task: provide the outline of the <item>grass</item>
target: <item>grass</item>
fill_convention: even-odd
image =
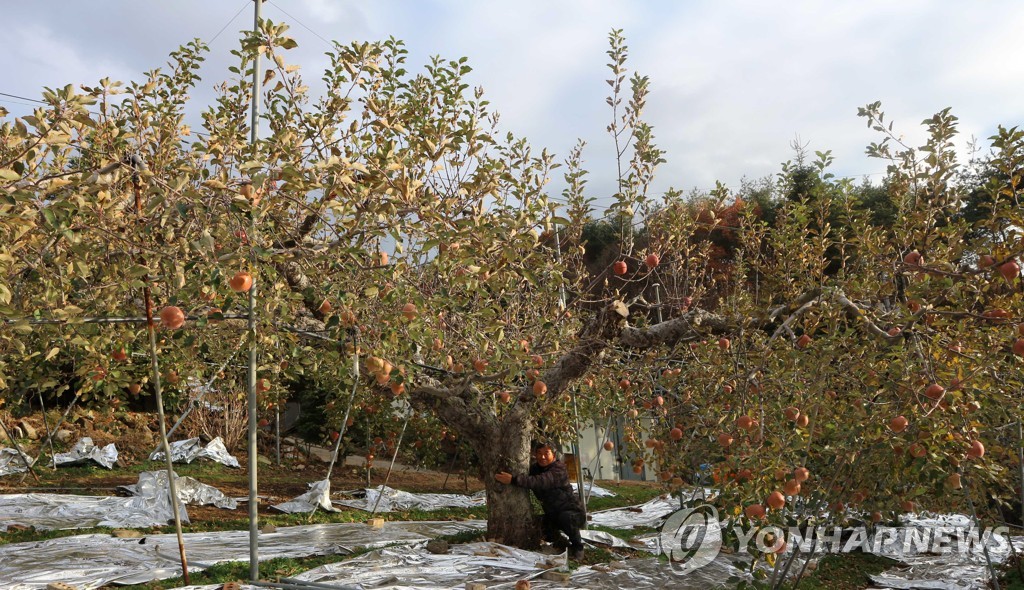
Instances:
[[[855,552],[825,555],[818,562],[815,570],[806,574],[799,582],[798,589],[803,590],[852,590],[866,588],[872,585],[869,575],[880,573],[899,564],[895,560],[867,553]]]
[[[592,512],[602,510],[642,504],[664,493],[663,489],[659,486],[648,484],[628,484],[608,482],[600,482],[599,486],[617,494],[611,497],[590,497],[588,504],[588,511]]]

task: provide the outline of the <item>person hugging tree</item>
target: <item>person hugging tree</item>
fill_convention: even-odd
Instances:
[[[553,447],[545,443],[535,443],[533,450],[534,463],[530,467],[528,474],[514,476],[506,471],[495,474],[496,481],[508,485],[514,485],[532,490],[544,511],[542,522],[545,539],[557,546],[564,547],[564,540],[559,533],[564,533],[568,538],[571,558],[578,561],[583,558],[584,550],[580,532],[585,520],[585,516],[577,495],[570,485],[567,470],[564,463],[556,459]]]

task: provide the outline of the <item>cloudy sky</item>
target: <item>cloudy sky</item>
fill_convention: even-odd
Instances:
[[[421,65],[430,55],[470,58],[472,84],[482,86],[501,115],[504,127],[564,156],[579,137],[588,142],[586,158],[593,175],[591,195],[608,204],[613,151],[604,127],[608,125],[606,50],[609,30],[623,28],[630,48],[630,69],[651,76],[651,91],[646,116],[668,161],[660,170],[657,188],[707,189],[717,181],[737,187],[742,179],[774,174],[793,154],[790,145],[797,136],[811,150],[833,150],[837,175],[879,178],[885,164],[864,157],[864,145],[879,138],[855,115],[859,106],[878,100],[909,141],[921,141],[920,121],[947,106],[960,118],[963,147],[971,137],[987,138],[999,124],[1010,126],[1024,123],[1024,4],[1018,0],[959,1],[955,0],[739,1],[481,0],[274,0],[264,5],[264,17],[289,24],[300,46],[289,59],[302,65],[309,81],[319,78],[329,40],[378,40],[393,36],[406,42],[412,64]],[[210,43],[211,49],[196,100],[209,101],[213,84],[225,78],[240,28],[252,27],[252,0],[95,0],[91,2],[0,0],[6,27],[0,43],[0,93],[37,98],[43,86],[92,83],[105,76],[129,81],[164,63],[169,52],[196,36]],[[29,110],[16,99],[0,95],[0,104],[16,115]]]

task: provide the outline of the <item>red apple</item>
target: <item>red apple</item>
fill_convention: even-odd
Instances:
[[[170,329],[178,329],[185,323],[185,314],[181,309],[175,306],[167,306],[162,309],[160,313],[161,324]]]
[[[797,341],[797,347],[801,349],[806,349],[810,344],[812,340],[810,336],[804,333]]]
[[[606,441],[603,445],[604,450],[608,451],[612,451],[614,448],[614,443],[611,441]]]
[[[249,291],[253,283],[253,278],[250,273],[242,271],[235,274],[229,281],[229,285],[232,290],[236,292],[245,292]]]
[[[416,305],[411,302],[404,304],[401,311],[403,316],[406,320],[411,320],[417,317],[418,313]]]
[[[625,275],[628,269],[627,265],[625,261],[616,261],[612,267],[613,273],[616,275]]]
[[[999,266],[998,270],[1004,279],[1010,282],[1020,277],[1020,266],[1015,260],[1011,260]]]
[[[982,442],[977,440],[973,440],[967,452],[967,457],[971,459],[979,459],[983,457],[985,453],[985,448]]]
[[[649,269],[653,269],[658,266],[660,260],[658,255],[655,253],[651,253],[647,255],[645,260],[645,264]]]
[[[744,511],[744,512],[748,519],[754,520],[755,519],[760,519],[764,518],[766,512],[764,506],[760,504],[753,504],[747,506]]]
[[[932,383],[925,389],[924,394],[928,398],[933,400],[937,400],[941,398],[945,391],[944,387],[936,383]]]
[[[901,415],[894,418],[890,421],[889,427],[891,431],[898,434],[902,432],[906,429],[908,425],[908,421],[906,417]]]

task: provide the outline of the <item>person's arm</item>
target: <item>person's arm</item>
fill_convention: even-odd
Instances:
[[[518,486],[533,490],[543,490],[563,487],[568,485],[568,476],[565,466],[560,462],[555,462],[547,469],[538,473],[513,476],[513,483]]]

